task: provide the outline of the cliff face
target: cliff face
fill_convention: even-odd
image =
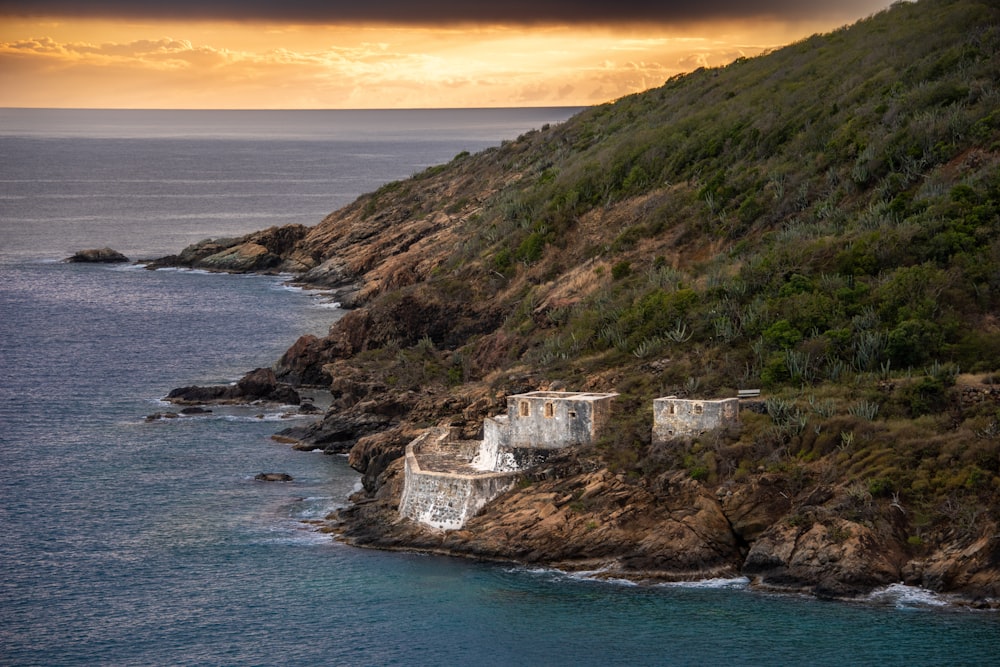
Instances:
[[[461,530],[437,532],[398,517],[397,509],[402,483],[402,468],[397,460],[381,474],[377,493],[340,513],[330,529],[352,543],[375,548],[413,550],[589,571],[601,577],[659,581],[680,581],[747,576],[759,587],[790,592],[807,592],[823,597],[852,597],[886,585],[902,582],[939,591],[956,593],[989,607],[1000,593],[995,540],[986,536],[970,542],[958,536],[916,549],[906,540],[909,528],[904,509],[855,497],[850,490],[827,485],[794,491],[782,475],[762,474],[747,483],[712,487],[692,480],[683,472],[668,472],[649,480],[630,480],[577,451],[558,459],[491,504]]]
[[[744,573],[771,585],[841,596],[899,580],[981,596],[1000,596],[1000,403],[993,388],[1000,361],[1000,96],[1000,12],[993,3],[970,0],[920,0],[758,58],[669,80],[663,87],[585,111],[562,125],[535,131],[477,155],[466,155],[360,198],[312,228],[285,228],[194,246],[172,261],[227,270],[291,271],[303,283],[330,288],[350,310],[323,338],[304,336],[280,359],[275,372],[286,381],[330,387],[334,403],[322,423],[283,434],[300,447],[345,452],[364,476],[365,496],[340,518],[344,536],[362,545],[414,548],[678,579]],[[594,448],[528,478],[460,531],[435,535],[395,519],[404,443],[426,425],[451,424],[476,439],[482,416],[498,413],[507,394],[551,388],[620,393],[609,432]],[[655,396],[728,397],[739,388],[762,388],[765,399],[744,417],[741,431],[658,446],[650,442],[650,403]]]

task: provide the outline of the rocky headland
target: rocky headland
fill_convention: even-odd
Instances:
[[[273,367],[275,383],[330,390],[331,407],[317,422],[275,435],[299,448],[346,454],[365,486],[326,528],[352,544],[599,571],[609,577],[660,580],[747,576],[760,587],[849,598],[898,581],[960,596],[978,606],[997,606],[1000,595],[1000,355],[1000,258],[996,222],[1000,217],[1000,108],[993,90],[1000,56],[1000,9],[981,1],[902,3],[850,27],[761,56],[675,78],[659,88],[585,111],[562,125],[539,129],[476,155],[460,154],[451,161],[361,197],[313,227],[278,227],[237,239],[210,239],[149,265],[292,274],[299,284],[332,290],[348,310],[325,336],[302,336]],[[619,393],[607,433],[595,444],[551,457],[459,530],[438,532],[398,516],[405,444],[430,426],[447,426],[469,439],[481,438],[482,418],[499,413],[508,395],[554,388]],[[762,389],[757,408],[743,410],[740,429],[653,445],[649,404],[655,396],[730,397],[747,388]]]

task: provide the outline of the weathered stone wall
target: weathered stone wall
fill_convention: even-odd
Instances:
[[[460,528],[491,500],[510,489],[518,478],[514,473],[488,473],[468,474],[422,470],[417,458],[420,448],[431,438],[448,439],[448,432],[439,430],[430,430],[417,438],[407,446],[404,464],[404,486],[399,509],[400,515],[440,530],[451,530]]]
[[[574,445],[591,443],[610,416],[610,404],[615,394],[601,394],[562,392],[545,392],[541,391],[512,396],[508,400],[509,446],[516,448],[556,449]]]
[[[488,417],[484,419],[483,428],[483,440],[480,445],[479,450],[472,463],[476,469],[486,471],[499,471],[507,469],[501,459],[501,452],[506,449],[509,438],[509,428],[507,415],[502,415],[492,418]]]
[[[653,404],[654,416],[652,439],[654,444],[662,443],[679,436],[695,436],[719,428],[739,423],[739,398],[715,400],[690,400],[667,397],[655,399]]]
[[[475,455],[458,451],[457,435],[441,428],[429,430],[407,445],[404,466],[404,486],[399,509],[400,515],[444,531],[460,528],[486,504],[511,488],[517,478],[516,472],[541,465],[555,449],[591,442],[610,417],[610,403],[615,394],[555,392],[534,392],[508,397],[508,414],[485,419],[482,440]]]

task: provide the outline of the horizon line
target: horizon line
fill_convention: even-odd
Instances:
[[[230,112],[246,111],[255,112],[316,112],[339,111],[460,111],[493,110],[548,109],[583,109],[614,102],[614,99],[598,104],[527,105],[521,106],[419,107],[340,107],[318,108],[255,108],[241,107],[237,108],[215,107],[68,107],[30,106],[0,106],[0,111],[14,110],[33,111],[168,111],[201,112],[207,111]]]

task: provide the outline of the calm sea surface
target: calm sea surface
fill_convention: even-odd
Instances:
[[[157,400],[177,385],[231,381],[252,368],[271,364],[302,332],[323,332],[339,314],[316,295],[288,289],[277,279],[64,264],[56,261],[81,248],[109,245],[135,258],[168,254],[204,237],[236,235],[277,224],[318,222],[325,214],[385,182],[569,116],[570,109],[344,112],[117,112],[0,110],[0,664],[9,665],[688,665],[1000,665],[1000,615],[948,609],[931,594],[896,586],[856,605],[752,593],[739,581],[647,587],[445,558],[358,550],[335,542],[302,523],[342,505],[359,480],[343,458],[295,452],[268,437],[287,423],[279,409],[224,409],[207,416],[146,423],[144,416],[166,408]],[[291,484],[264,484],[252,480],[259,471],[291,473]]]

